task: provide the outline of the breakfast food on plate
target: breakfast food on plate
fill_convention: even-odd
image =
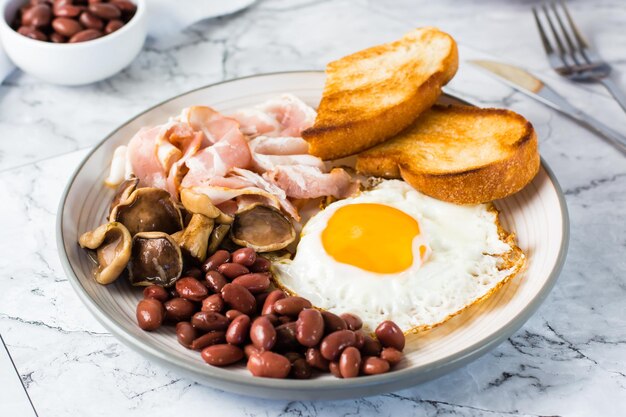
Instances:
[[[463,106],[444,106],[436,105],[424,114],[410,127],[389,141],[361,153],[357,157],[356,168],[361,174],[389,178],[401,178],[418,190],[435,198],[459,204],[474,204],[487,202],[513,194],[528,184],[536,174],[539,168],[540,160],[537,148],[537,137],[531,124],[521,116],[509,110],[497,109],[485,109]]]
[[[326,71],[327,76],[326,83],[314,125],[303,131],[302,136],[310,143],[310,153],[326,160],[352,155],[378,144],[395,135],[408,126],[423,112],[433,105],[441,93],[441,88],[455,75],[458,65],[458,54],[455,41],[447,34],[431,27],[413,30],[397,41],[363,50],[328,64]]]
[[[105,223],[80,237],[79,244],[93,255],[95,280],[106,286],[126,275],[131,285],[146,287],[136,309],[138,326],[149,332],[174,324],[180,345],[197,350],[209,365],[226,366],[244,361],[252,376],[306,379],[321,370],[342,378],[385,373],[402,360],[406,333],[429,330],[491,295],[523,269],[526,259],[512,235],[501,227],[493,200],[520,190],[538,170],[537,138],[530,123],[517,114],[504,110],[433,106],[442,86],[452,77],[457,67],[456,45],[449,36],[431,27],[413,31],[397,42],[365,50],[329,65],[328,80],[318,112],[294,95],[285,94],[227,116],[207,106],[191,106],[162,124],[141,128],[128,143],[115,149],[106,185],[116,187]],[[352,162],[323,160],[353,155]]]

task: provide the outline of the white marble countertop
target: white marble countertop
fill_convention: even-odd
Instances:
[[[464,62],[449,89],[486,106],[509,107],[525,115],[538,130],[541,154],[554,171],[565,192],[571,218],[571,241],[567,262],[557,285],[538,312],[514,336],[472,364],[436,380],[411,389],[365,399],[325,402],[268,401],[238,396],[207,388],[150,362],[117,341],[92,318],[72,290],[58,259],[55,241],[55,219],[59,197],[71,173],[90,147],[133,114],[170,96],[222,79],[263,72],[322,68],[326,62],[363,47],[397,38],[414,26],[435,25],[451,33],[462,45],[461,60],[479,55],[479,50],[535,70],[568,99],[625,134],[626,115],[599,85],[574,86],[557,78],[548,68],[529,9],[531,1],[476,0],[466,1],[350,1],[267,0],[235,15],[199,23],[166,43],[149,41],[136,61],[119,75],[98,84],[76,88],[56,87],[16,72],[0,88],[0,210],[0,331],[40,416],[147,416],[195,415],[304,416],[390,415],[622,416],[626,411],[626,168],[626,158],[600,139],[563,117],[475,71]],[[626,30],[626,11],[623,0],[579,1],[570,1],[570,7],[584,32],[616,69],[615,78],[626,91]]]

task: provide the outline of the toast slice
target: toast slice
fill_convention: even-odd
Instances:
[[[323,159],[335,159],[354,154],[378,144],[395,135],[407,127],[424,111],[433,105],[441,93],[441,88],[455,75],[458,65],[458,53],[456,43],[448,34],[430,26],[413,30],[397,41],[363,50],[328,64],[326,70],[327,79],[314,125],[301,134],[310,144],[310,153]]]
[[[358,155],[356,166],[358,172],[368,175],[389,178],[402,178],[416,189],[434,198],[459,204],[473,204],[482,203],[505,197],[522,189],[538,172],[540,161],[535,131],[530,123],[523,117],[511,111],[502,109],[485,109],[463,106],[446,106],[436,105],[421,116],[414,124],[394,138]]]

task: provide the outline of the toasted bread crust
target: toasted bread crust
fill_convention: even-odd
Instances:
[[[381,45],[361,51],[329,64],[327,68],[327,82],[314,126],[302,132],[303,138],[309,142],[310,148],[308,152],[325,160],[336,159],[354,154],[374,146],[397,134],[408,126],[422,113],[433,105],[441,93],[441,89],[454,75],[458,67],[458,52],[456,44],[450,36],[433,28],[425,28],[407,34],[403,39],[389,44]],[[377,82],[362,89],[353,89],[341,87],[341,78],[345,76],[347,83],[351,79],[350,74],[343,75],[342,67],[368,58],[381,56],[388,52],[416,42],[414,34],[420,31],[424,44],[434,37],[446,40],[448,49],[444,58],[437,62],[437,69],[431,72],[418,84],[412,84],[391,79],[381,83]],[[375,101],[375,96],[371,90],[382,91],[386,89],[401,91],[409,91],[406,98],[394,105],[386,105]],[[370,95],[372,100],[365,109],[357,107],[351,108],[341,105],[355,95]],[[396,72],[419,72],[421,61],[426,57],[418,57],[404,63]]]
[[[435,106],[432,111],[441,112],[450,112],[451,120],[459,114],[479,118],[494,116],[504,119],[503,124],[515,125],[515,130],[522,132],[510,143],[502,144],[502,150],[487,163],[479,163],[469,160],[464,162],[463,169],[448,171],[436,171],[419,160],[420,144],[414,140],[412,133],[419,130],[420,120],[412,127],[397,137],[382,145],[360,154],[357,159],[357,171],[363,174],[393,178],[401,178],[421,192],[438,199],[459,204],[474,204],[487,202],[508,196],[520,190],[533,179],[539,169],[540,161],[537,144],[537,136],[531,124],[522,117],[511,111],[500,109],[482,109],[460,106],[451,106],[447,108],[440,106]],[[468,146],[480,146],[468,139]],[[446,138],[442,138],[441,147],[446,147]]]

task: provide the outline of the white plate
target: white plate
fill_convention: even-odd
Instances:
[[[193,380],[218,388],[243,394],[269,398],[300,399],[330,399],[366,396],[401,389],[434,378],[461,366],[483,354],[513,334],[534,312],[554,285],[565,259],[569,234],[568,215],[563,195],[553,175],[544,162],[536,178],[522,191],[495,204],[501,211],[501,220],[504,227],[516,233],[519,245],[528,256],[528,268],[489,299],[432,331],[408,339],[404,360],[395,371],[381,375],[343,380],[327,375],[308,380],[277,380],[253,377],[243,368],[219,368],[206,365],[198,353],[184,348],[178,344],[173,327],[167,326],[155,332],[143,332],[135,322],[135,308],[142,292],[122,280],[106,287],[97,284],[92,277],[92,265],[87,255],[77,244],[78,236],[104,222],[113,191],[103,185],[114,149],[119,145],[125,144],[140,127],[162,123],[186,106],[203,104],[227,113],[239,108],[255,104],[284,92],[292,92],[315,107],[319,102],[325,75],[320,72],[293,72],[252,76],[204,87],[178,96],[149,109],[121,126],[106,138],[85,158],[72,177],[62,197],[58,213],[57,236],[60,257],[74,288],[87,307],[105,327],[122,341],[148,358],[185,374]]]

